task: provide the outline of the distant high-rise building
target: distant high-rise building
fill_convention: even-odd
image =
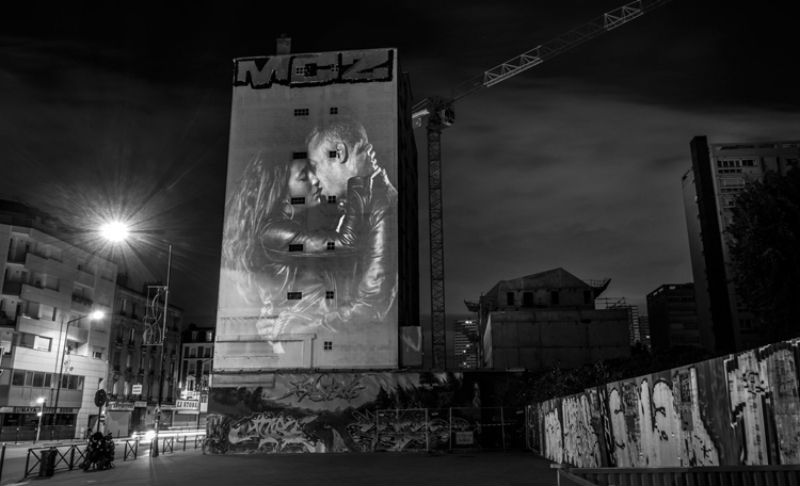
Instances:
[[[691,142],[692,167],[682,178],[683,193],[695,289],[700,340],[704,348],[716,353],[727,353],[764,344],[765,334],[759,332],[754,325],[754,315],[741,303],[734,286],[729,247],[730,243],[726,230],[731,222],[735,199],[749,181],[761,180],[766,172],[773,171],[782,174],[800,161],[800,141],[759,143],[741,143],[709,144],[705,136],[697,136]]]
[[[461,369],[474,369],[479,367],[479,353],[480,343],[478,327],[478,321],[474,319],[469,319],[465,320],[456,320],[453,335],[453,356],[455,367]]]
[[[651,347],[656,351],[664,351],[674,346],[701,346],[697,318],[694,284],[690,283],[683,284],[666,284],[662,285],[647,295],[647,305],[650,330],[650,339]]]

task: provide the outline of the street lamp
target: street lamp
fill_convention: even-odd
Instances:
[[[88,314],[77,317],[66,322],[66,328],[62,330],[63,339],[61,345],[61,351],[59,371],[56,386],[56,395],[53,416],[52,428],[55,428],[60,396],[60,391],[63,385],[63,374],[65,358],[67,351],[67,342],[69,329],[71,324],[83,320],[81,319],[87,318],[91,321],[100,320],[106,315],[102,310],[95,310]]]
[[[163,243],[167,244],[168,250],[166,281],[163,287],[164,295],[164,300],[163,317],[161,325],[160,342],[150,343],[145,343],[145,345],[160,345],[159,372],[158,389],[154,436],[154,444],[151,450],[151,457],[159,457],[158,438],[161,416],[161,409],[163,397],[164,367],[164,351],[166,336],[169,290],[172,254],[173,245],[169,242],[158,239]],[[126,240],[130,233],[128,226],[124,223],[115,221],[104,224],[100,229],[101,236],[112,243],[118,243]]]
[[[46,400],[44,397],[39,397],[36,402],[41,405],[41,409],[38,413],[39,418],[37,430],[36,435],[34,442],[35,444],[39,439],[42,426],[42,421],[44,413],[44,408]]]

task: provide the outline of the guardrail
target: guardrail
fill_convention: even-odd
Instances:
[[[35,471],[39,471],[44,467],[53,472],[67,470],[72,470],[79,465],[84,458],[85,454],[85,446],[81,450],[81,446],[75,445],[42,448],[36,449],[32,448],[28,450],[24,472],[25,479]],[[30,463],[33,458],[33,464]]]
[[[87,444],[83,443],[70,445],[54,446],[28,449],[24,471],[23,479],[34,475],[47,476],[59,471],[73,470],[80,467],[85,458]],[[176,441],[182,451],[202,448],[205,442],[206,434],[186,434],[182,435],[173,435],[160,438],[161,453],[174,453]],[[122,440],[116,439],[115,443],[119,444],[124,441],[122,461],[135,460],[140,456],[139,450],[142,440],[139,436]],[[2,473],[5,451],[5,444],[0,452],[0,475]]]
[[[800,466],[791,465],[751,466],[734,466],[679,468],[572,468],[556,464],[550,466],[558,469],[558,485],[562,485],[562,478],[568,480],[563,484],[572,484],[578,486],[637,486],[641,485],[664,486],[682,485],[703,486],[756,486],[767,485],[800,486]]]

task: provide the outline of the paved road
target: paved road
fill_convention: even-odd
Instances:
[[[113,470],[88,472],[74,471],[57,472],[53,477],[39,480],[35,478],[10,484],[41,486],[71,485],[75,486],[109,484],[117,486],[131,486],[226,485],[230,486],[273,485],[302,486],[306,485],[345,486],[357,485],[418,486],[424,485],[439,486],[551,486],[556,485],[556,472],[549,468],[549,462],[527,452],[455,454],[430,455],[425,453],[321,454],[241,455],[202,455],[198,450],[162,455],[157,458],[141,457],[135,461],[117,462]]]
[[[42,442],[35,444],[29,442],[14,444],[7,444],[0,479],[0,486],[4,486],[22,481],[25,475],[26,463],[28,459],[28,450],[33,447],[36,451],[36,455],[30,457],[30,462],[27,466],[31,472],[31,477],[37,477],[39,468],[36,456],[41,457],[41,449],[53,446],[58,448],[66,459],[60,461],[58,467],[63,469],[67,467],[67,462],[62,462],[69,458],[68,447],[71,444],[79,445],[82,450],[85,445],[85,441],[78,440],[72,441],[66,441]],[[125,450],[125,440],[116,440],[115,455],[115,463],[122,463]],[[147,441],[141,441],[137,453],[138,461],[144,457],[149,456],[151,443]],[[196,441],[192,435],[187,438],[185,449],[189,452],[195,448],[199,449],[201,442]],[[173,450],[177,453],[184,453],[183,435],[174,441]],[[80,462],[80,456],[74,456],[74,463],[77,467]],[[129,453],[129,461],[133,460],[132,449]],[[133,440],[128,443],[133,447]],[[61,474],[60,470],[57,474]]]

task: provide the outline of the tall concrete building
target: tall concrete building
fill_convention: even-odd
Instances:
[[[694,284],[690,283],[683,284],[663,284],[646,296],[650,331],[650,343],[653,350],[658,351],[665,351],[674,346],[690,346],[697,347],[701,345],[697,319]]]
[[[0,380],[0,441],[34,439],[39,421],[36,413],[43,412],[40,439],[82,437],[98,420],[94,397],[97,390],[106,388],[111,318],[118,266],[72,243],[71,232],[50,216],[18,202],[0,201],[0,265],[3,277],[0,286],[0,346],[2,353]],[[88,315],[95,310],[104,311],[105,317],[92,321]]]
[[[737,195],[749,181],[760,180],[768,170],[783,174],[800,160],[800,141],[757,143],[737,143],[709,144],[705,136],[697,136],[691,142],[692,167],[682,178],[683,195],[695,289],[700,340],[704,348],[714,353],[727,353],[764,344],[764,335],[754,325],[754,315],[741,303],[734,285],[730,254],[730,239],[725,233],[732,220],[732,210]]]

